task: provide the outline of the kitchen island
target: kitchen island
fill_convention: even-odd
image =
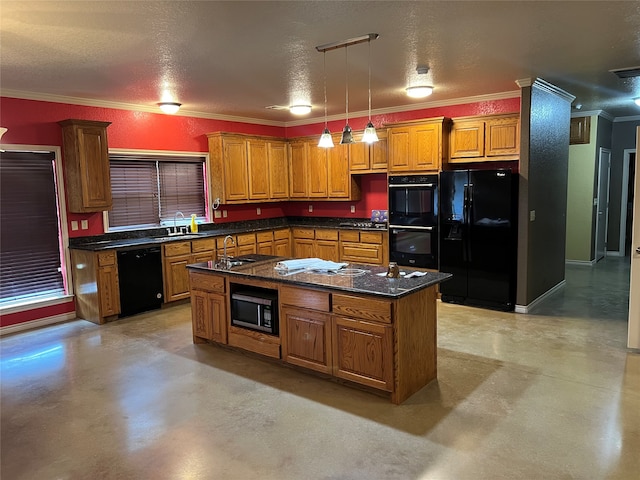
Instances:
[[[189,265],[194,343],[211,342],[249,351],[337,379],[370,388],[388,395],[393,403],[398,405],[437,377],[436,329],[437,325],[436,286],[451,275],[427,271],[423,276],[407,277],[415,270],[402,268],[406,275],[396,279],[386,278],[386,267],[352,264],[334,273],[323,273],[306,270],[282,271],[274,268],[282,258],[257,255],[226,270],[218,269],[212,261]],[[276,328],[274,334],[234,325],[232,319],[234,294],[253,292],[277,298]]]

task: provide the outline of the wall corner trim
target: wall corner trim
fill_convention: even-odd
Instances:
[[[536,306],[538,305],[548,297],[557,291],[565,286],[567,280],[563,280],[556,285],[527,305],[515,305],[515,313],[527,314]]]

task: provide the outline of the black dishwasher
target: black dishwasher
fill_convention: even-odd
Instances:
[[[117,255],[118,261],[118,273],[120,289],[121,317],[127,316],[146,311],[160,308],[163,300],[163,282],[161,256],[161,250],[159,246],[139,249],[119,250]]]

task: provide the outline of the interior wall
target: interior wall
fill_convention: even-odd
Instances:
[[[570,261],[589,262],[594,258],[592,251],[592,243],[594,224],[593,214],[594,182],[596,182],[597,156],[596,142],[598,127],[598,116],[594,114],[591,118],[590,140],[588,144],[569,145],[567,196],[566,259]]]
[[[526,165],[521,161],[521,185],[525,191],[520,191],[519,226],[519,253],[517,305],[527,306],[564,280],[565,260],[567,191],[570,115],[570,103],[574,97],[540,79],[535,79],[530,89],[522,90],[522,103],[529,102],[529,107],[522,106],[522,114],[528,113],[528,141],[524,133],[520,139],[528,142]]]
[[[610,188],[609,219],[607,237],[608,250],[618,251],[620,243],[620,230],[621,214],[626,214],[626,206],[621,207],[623,165],[624,155],[624,149],[636,149],[636,130],[640,123],[640,117],[633,117],[635,118],[619,122],[617,121],[613,122],[612,130],[611,151],[612,149],[611,162],[611,179]]]

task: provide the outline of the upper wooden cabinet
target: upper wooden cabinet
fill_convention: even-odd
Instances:
[[[380,141],[370,144],[359,142],[349,145],[349,156],[350,172],[354,174],[375,173],[386,172],[388,168],[388,135],[386,129],[378,129],[377,134]],[[355,136],[359,138],[362,132],[358,132]]]
[[[590,141],[590,116],[584,117],[577,117],[571,118],[570,123],[570,144],[588,144]]]
[[[391,125],[388,131],[389,150],[388,155],[388,173],[410,173],[435,172],[441,170],[444,154],[446,158],[449,120],[443,117],[415,121],[399,124]]]
[[[236,203],[259,202],[288,198],[288,161],[286,154],[285,141],[274,138],[242,135],[217,132],[208,135],[211,171],[210,177],[212,198],[220,197],[224,203]]]
[[[74,213],[97,212],[111,209],[112,203],[107,135],[107,128],[111,122],[104,122],[69,119],[59,122],[63,132],[63,143],[66,190],[69,211]]]
[[[349,151],[347,147],[339,144],[339,137],[334,136],[335,147],[326,149],[318,147],[316,137],[295,138],[289,144],[290,151],[289,176],[289,196],[291,200],[305,199],[328,200],[358,200],[360,196],[360,187],[355,178],[351,176],[349,168]]]
[[[463,163],[481,161],[499,161],[519,159],[520,141],[520,129],[519,114],[508,114],[476,117],[462,117],[453,119],[450,136],[450,156],[449,163]]]

